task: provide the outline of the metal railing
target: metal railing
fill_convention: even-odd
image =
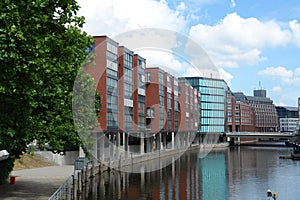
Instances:
[[[73,183],[74,175],[75,177],[75,171],[67,180],[65,183],[61,185],[58,189],[49,199],[50,200],[59,200],[64,198],[65,195],[66,199],[70,199],[67,197],[68,195],[69,192],[70,194],[69,196],[71,196],[71,193],[70,189]]]
[[[79,173],[81,177],[84,176],[84,179],[88,179],[92,176],[94,176],[95,170],[95,160],[91,160],[89,161],[85,159],[87,158],[78,158],[74,163],[74,171],[71,175],[57,190],[49,199],[50,200],[59,200],[64,199],[69,200],[74,199],[74,195],[77,195],[78,187],[78,181]],[[99,170],[99,165],[98,167],[98,172]],[[77,184],[74,183],[76,182]]]

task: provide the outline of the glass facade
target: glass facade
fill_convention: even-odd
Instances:
[[[107,99],[107,129],[110,130],[117,130],[118,128],[118,66],[118,59],[117,61],[118,53],[117,44],[109,40],[107,42],[106,58],[107,68],[106,86],[107,92],[106,91]]]
[[[140,91],[138,95],[138,129],[141,130],[145,130],[145,111],[146,113],[145,106],[145,75],[144,77],[145,71],[145,59],[144,59],[140,57],[138,59],[138,90]]]
[[[164,73],[161,71],[159,71],[159,101],[160,109],[159,113],[160,129],[163,130],[164,128]]]
[[[179,108],[179,101],[178,97],[179,93],[178,88],[178,80],[174,78],[174,127],[175,131],[178,131],[178,127],[179,121],[178,122]]]
[[[167,112],[168,118],[168,131],[172,131],[172,92],[171,94],[172,90],[172,85],[171,81],[172,77],[168,75],[167,76],[167,110],[168,114]]]
[[[201,111],[200,115],[201,121],[200,120],[201,128],[200,133],[215,133],[224,132],[225,128],[225,84],[224,80],[204,78],[205,77],[187,77],[186,79],[201,95]]]
[[[132,102],[133,98],[133,53],[130,51],[124,48],[124,57],[123,55],[124,61],[124,98],[125,102],[130,102]],[[128,105],[125,103],[124,108],[124,127],[126,131],[128,131],[133,130],[133,109],[132,105]]]

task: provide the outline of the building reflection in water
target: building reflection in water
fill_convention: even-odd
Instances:
[[[152,172],[146,172],[145,168],[164,161],[163,160],[153,161],[139,165],[141,166],[136,165],[133,171],[136,172],[138,166],[140,169],[140,173],[124,173],[116,171],[106,172],[100,176],[97,176],[91,180],[89,185],[81,195],[80,199],[159,199],[163,200],[174,199],[178,199],[182,200],[187,199],[201,199],[205,200],[210,199],[222,199],[228,197],[228,185],[226,175],[226,154],[228,153],[228,149],[223,149],[222,151],[216,152],[212,152],[203,158],[198,157],[198,151],[191,151],[186,153],[177,160],[174,159],[174,162],[166,167]]]

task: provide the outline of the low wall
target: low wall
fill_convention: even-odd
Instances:
[[[66,155],[54,154],[53,152],[49,151],[38,151],[34,153],[39,156],[43,159],[49,162],[54,163],[58,165],[74,165],[75,160],[79,157],[79,151],[70,151],[66,152]]]

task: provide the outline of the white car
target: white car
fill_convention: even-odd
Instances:
[[[0,153],[0,161],[7,159],[9,157],[9,153],[5,150],[1,150]]]

